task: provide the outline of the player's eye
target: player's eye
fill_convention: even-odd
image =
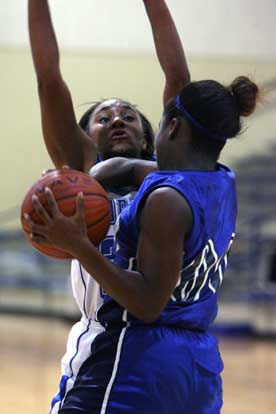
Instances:
[[[135,119],[135,117],[131,115],[124,115],[123,118],[126,122],[133,122]]]
[[[102,124],[105,124],[109,122],[110,121],[110,117],[106,116],[101,116],[103,117],[99,118],[98,122]]]

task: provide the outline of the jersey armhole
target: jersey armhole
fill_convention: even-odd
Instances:
[[[140,223],[141,213],[147,199],[151,193],[157,189],[167,187],[171,188],[178,192],[186,201],[190,207],[193,221],[191,229],[189,233],[185,238],[185,242],[189,242],[193,240],[195,237],[194,232],[195,230],[198,226],[198,213],[197,215],[194,207],[189,197],[179,189],[176,187],[172,185],[164,184],[165,185],[160,184],[162,185],[157,185],[151,188],[150,189],[149,191],[145,193],[139,202],[136,212],[136,222],[138,230],[139,232],[140,228]]]

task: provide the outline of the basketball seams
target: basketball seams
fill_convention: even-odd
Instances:
[[[91,228],[92,226],[96,225],[103,220],[108,216],[111,216],[111,214],[109,210],[108,210],[99,218],[94,222],[87,224],[87,229]],[[102,205],[95,206],[95,199],[87,200],[86,198],[85,202],[87,211],[89,209],[99,207],[97,208],[102,209]],[[61,199],[56,199],[57,203],[58,202],[71,199],[72,198],[76,196],[74,195],[66,197],[65,197]],[[29,230],[29,228],[26,224],[24,217],[21,217],[24,230]],[[36,213],[35,209],[33,208],[28,214],[31,216]],[[98,195],[97,193],[87,193],[83,195],[86,196],[88,195],[91,196]],[[103,196],[106,200],[109,207],[109,199]],[[37,220],[37,217],[33,218],[34,217],[30,217],[34,220]],[[66,215],[66,213],[62,213],[65,215],[69,218],[71,216]],[[63,206],[60,207],[61,213],[63,208]],[[27,211],[27,209],[25,206],[25,211]],[[43,224],[42,220],[40,224]]]
[[[111,215],[109,211],[108,211],[102,215],[98,220],[92,223],[88,224],[87,225],[87,229],[89,229],[98,224],[106,218],[109,217],[109,221],[110,221]]]
[[[29,211],[30,206],[32,206],[32,204],[31,200],[26,200],[26,204],[25,202],[23,202],[22,209],[23,210],[29,214],[32,215],[35,211],[36,210],[32,207],[32,210]],[[81,190],[78,192],[83,192],[83,195],[84,197],[89,196],[93,197],[96,196],[105,199],[109,205],[109,201],[108,197],[102,194],[98,193],[94,193],[90,192],[88,193]],[[55,198],[58,204],[60,201],[69,200],[73,198],[76,198],[76,194],[74,193],[67,196],[65,196],[58,198],[55,197],[55,193],[53,192]],[[39,196],[39,198],[41,203],[45,208],[45,204],[46,200],[41,200]],[[86,200],[86,203],[90,201],[91,200]]]

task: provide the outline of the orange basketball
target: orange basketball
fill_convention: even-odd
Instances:
[[[47,204],[46,197],[44,193],[45,187],[49,187],[53,194],[61,211],[64,215],[69,217],[75,214],[76,208],[76,197],[79,192],[82,192],[84,197],[85,215],[88,236],[92,243],[96,246],[102,241],[105,236],[110,224],[111,214],[109,201],[106,193],[102,186],[93,178],[87,174],[76,170],[66,169],[60,170],[53,170],[45,174],[34,183],[28,191],[23,201],[21,209],[21,222],[23,230],[27,239],[37,250],[50,257],[62,259],[71,258],[71,255],[60,249],[54,247],[49,244],[39,244],[32,241],[29,235],[30,229],[24,217],[25,213],[29,214],[32,220],[41,225],[42,221],[35,211],[32,202],[32,195],[36,194],[47,211]]]

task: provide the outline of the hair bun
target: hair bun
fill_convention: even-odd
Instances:
[[[251,115],[254,111],[258,100],[259,90],[258,86],[247,77],[245,76],[240,76],[233,81],[229,87],[230,90],[236,99],[239,110],[240,116],[247,116]]]

